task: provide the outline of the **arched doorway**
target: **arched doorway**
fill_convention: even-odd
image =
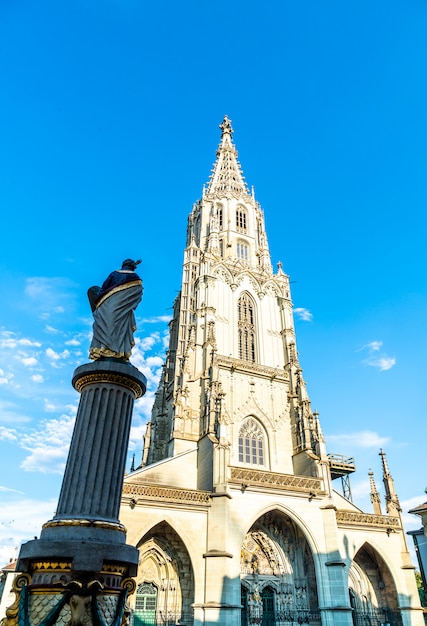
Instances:
[[[300,528],[286,515],[278,511],[272,511],[260,517],[250,529],[244,540],[241,552],[242,626],[251,626],[256,623],[265,626],[273,626],[278,623],[286,622],[320,624],[321,622],[318,606],[317,585],[313,557],[307,541]]]
[[[134,626],[151,626],[155,624],[157,601],[158,588],[152,583],[145,582],[137,586],[136,594],[136,598],[134,616]]]
[[[275,626],[276,623],[275,618],[275,593],[272,587],[267,586],[263,588],[261,595],[262,605],[262,626]]]
[[[194,581],[193,571],[188,552],[182,540],[172,527],[167,522],[162,522],[154,527],[147,533],[138,546],[140,555],[137,578],[137,591],[135,595],[130,601],[130,605],[133,610],[133,620],[134,626],[150,626],[160,624],[174,624],[181,623],[189,626],[193,625]]]
[[[402,626],[402,620],[398,606],[398,598],[395,584],[389,569],[380,555],[368,544],[364,544],[354,558],[349,571],[349,585],[350,603],[353,609],[353,620],[354,626],[379,626],[386,623],[392,626]]]

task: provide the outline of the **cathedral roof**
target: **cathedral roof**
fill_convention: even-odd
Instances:
[[[217,158],[208,185],[207,194],[232,195],[237,196],[250,194],[244,178],[240,164],[238,160],[238,153],[232,139],[233,129],[230,120],[226,114],[223,120],[219,127],[222,131],[221,140],[216,154]]]

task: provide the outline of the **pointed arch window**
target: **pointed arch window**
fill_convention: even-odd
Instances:
[[[236,228],[238,232],[245,233],[247,232],[247,215],[246,210],[242,207],[238,207],[236,211]]]
[[[239,462],[254,465],[264,466],[264,436],[260,427],[254,419],[249,418],[243,424],[239,432]]]
[[[254,304],[251,297],[247,293],[243,293],[238,300],[238,340],[239,358],[246,361],[255,362],[255,319]]]

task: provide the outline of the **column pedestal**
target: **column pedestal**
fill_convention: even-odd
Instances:
[[[124,614],[127,594],[133,591],[135,584],[129,577],[136,575],[139,555],[136,547],[126,544],[126,531],[118,518],[134,400],[145,394],[146,378],[131,364],[116,360],[99,360],[79,367],[75,370],[72,383],[81,396],[57,509],[53,519],[44,524],[40,538],[23,544],[20,551],[17,568],[23,574],[15,580],[16,603],[7,610],[6,624],[23,626],[81,624],[97,626],[108,623],[119,624]]]

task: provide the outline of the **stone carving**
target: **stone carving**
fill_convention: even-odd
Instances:
[[[387,515],[379,515],[340,510],[339,509],[336,513],[337,522],[339,526],[350,525],[358,525],[382,527],[386,529],[396,529],[400,528],[400,523],[399,518]]]
[[[172,501],[183,502],[196,502],[202,504],[210,504],[211,500],[210,492],[197,491],[174,488],[161,487],[154,485],[140,485],[129,483],[125,483],[123,487],[123,495],[141,496],[141,499],[166,499]],[[136,499],[134,504],[137,504]]]
[[[65,581],[65,576],[53,586],[47,587],[41,584],[31,595],[28,590],[29,585],[33,582],[28,574],[21,574],[15,580],[13,590],[16,596],[15,602],[6,612],[6,619],[4,623],[10,626],[34,626],[42,624],[44,626],[105,626],[113,624],[117,626],[122,626],[127,622],[129,611],[127,604],[127,598],[135,589],[135,583],[130,577],[117,582],[114,588],[108,588],[98,579]]]
[[[214,365],[232,370],[247,372],[265,377],[283,381],[288,379],[289,377],[288,373],[282,369],[265,366],[234,358],[221,355],[216,355],[214,361]]]
[[[134,339],[133,335],[136,328],[134,311],[142,299],[143,288],[142,281],[135,270],[140,261],[135,261],[128,259],[122,262],[122,268],[111,273],[104,282],[102,287],[91,287],[88,291],[88,296],[94,317],[93,336],[89,354],[91,359],[96,360],[103,358],[113,358],[128,361],[134,344]]]
[[[230,467],[230,480],[233,482],[243,483],[247,485],[266,485],[292,491],[303,491],[311,494],[324,493],[321,479],[316,478],[292,475],[235,467]]]

